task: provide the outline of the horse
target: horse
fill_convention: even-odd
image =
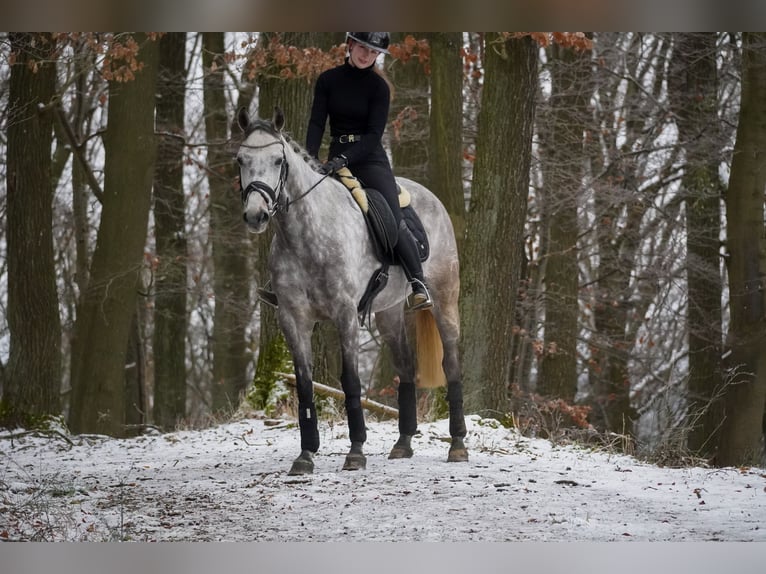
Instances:
[[[311,334],[317,321],[331,321],[339,331],[342,363],[341,379],[351,445],[342,470],[359,470],[367,468],[363,447],[366,437],[358,363],[360,324],[358,305],[374,272],[381,265],[361,209],[347,188],[335,178],[318,174],[319,163],[284,131],[285,114],[277,107],[271,120],[252,118],[244,107],[237,112],[237,122],[244,135],[235,157],[239,168],[243,218],[249,232],[262,233],[273,220],[275,229],[268,260],[272,289],[278,299],[277,320],[292,357],[296,382],[301,451],[290,467],[289,475],[311,474],[314,470],[314,457],[320,445],[313,392]],[[381,337],[390,347],[394,369],[398,377],[399,437],[389,454],[390,460],[413,457],[412,438],[417,432],[416,381],[422,388],[446,383],[451,440],[447,460],[453,462],[468,461],[459,354],[459,263],[454,231],[446,209],[432,192],[412,180],[396,178],[410,192],[412,205],[426,229],[432,247],[423,267],[434,305],[430,309],[414,311],[418,356],[409,341],[405,305],[408,283],[400,265],[392,266],[386,286],[373,300],[371,310]]]

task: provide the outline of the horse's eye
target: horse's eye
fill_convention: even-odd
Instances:
[[[278,158],[275,162],[276,167],[277,166],[280,166],[282,164],[283,160],[282,158]]]
[[[236,159],[237,163],[241,166],[243,163],[243,158],[241,156],[237,156]]]

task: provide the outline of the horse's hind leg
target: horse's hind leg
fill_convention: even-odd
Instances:
[[[452,304],[441,306],[435,316],[439,331],[441,336],[444,353],[442,365],[447,379],[447,399],[449,407],[449,429],[451,437],[451,444],[448,455],[448,462],[463,462],[468,460],[468,452],[464,443],[464,439],[467,433],[463,407],[463,394],[459,358],[459,319],[457,301]]]
[[[400,436],[389,455],[389,459],[409,458],[414,454],[411,445],[412,437],[417,431],[416,387],[414,382],[415,376],[414,358],[411,348],[408,344],[403,309],[399,306],[376,313],[376,324],[381,336],[388,346],[392,354],[394,366],[399,377],[398,394],[398,402],[399,416],[398,425]]]

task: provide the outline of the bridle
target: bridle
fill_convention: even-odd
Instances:
[[[287,210],[288,201],[283,191],[287,178],[289,169],[284,148],[284,142],[280,139],[264,145],[258,146],[247,145],[243,143],[240,147],[246,147],[250,149],[262,149],[277,144],[282,145],[282,160],[276,190],[264,181],[256,180],[249,183],[246,188],[242,186],[240,175],[240,182],[241,198],[243,206],[246,204],[250,194],[254,192],[258,193],[268,205],[268,211],[270,217],[279,211]]]
[[[240,176],[240,186],[242,205],[246,205],[249,195],[254,192],[258,193],[264,200],[267,203],[269,216],[272,217],[279,212],[287,212],[291,204],[301,200],[320,184],[324,180],[331,174],[326,174],[310,187],[293,200],[291,200],[283,193],[289,171],[289,165],[287,161],[285,150],[285,143],[280,137],[276,141],[266,144],[258,146],[247,145],[243,143],[240,147],[245,147],[249,149],[263,149],[270,146],[278,144],[282,146],[282,159],[278,181],[275,189],[265,182],[258,180],[253,181],[248,184],[246,188],[242,187]]]

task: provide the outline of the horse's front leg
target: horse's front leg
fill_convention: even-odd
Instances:
[[[362,470],[366,468],[366,458],[363,452],[363,446],[366,441],[366,429],[363,410],[361,404],[361,383],[358,373],[358,325],[355,312],[349,314],[346,321],[338,325],[341,343],[342,363],[341,383],[345,396],[345,400],[351,445],[343,466],[343,470]]]
[[[294,460],[288,475],[300,475],[313,473],[314,467],[313,457],[318,450],[320,443],[319,439],[317,415],[313,395],[311,342],[310,338],[311,326],[300,326],[281,305],[279,315],[280,325],[293,358],[294,369],[298,402],[298,417],[301,441],[301,454]]]
[[[299,365],[297,359],[294,363],[298,401],[298,414],[301,442],[301,451],[299,455],[294,461],[288,475],[300,475],[313,473],[314,467],[313,457],[319,448],[319,437],[316,408],[313,398],[313,387],[312,376],[310,367]]]

